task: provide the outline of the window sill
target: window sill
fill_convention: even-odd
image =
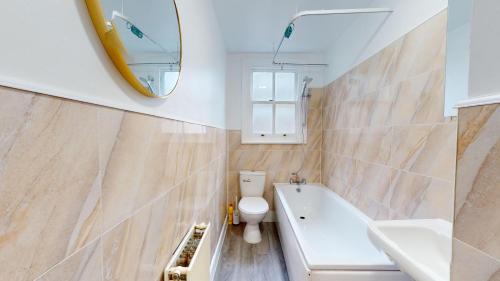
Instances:
[[[242,139],[241,144],[253,144],[257,145],[262,144],[277,144],[275,145],[282,144],[294,144],[296,145],[307,144],[307,142],[291,141],[278,141],[280,140],[272,141],[243,141]]]

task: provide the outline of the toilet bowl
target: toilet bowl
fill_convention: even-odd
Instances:
[[[247,223],[244,231],[243,237],[245,241],[249,243],[254,244],[261,242],[261,235],[259,227],[259,223],[263,220],[267,213],[269,209],[267,202],[263,198],[259,197],[245,197],[241,199],[238,207],[241,215],[243,219]]]
[[[238,205],[241,218],[248,224],[246,224],[243,236],[244,240],[248,243],[255,244],[261,242],[261,235],[259,227],[259,223],[264,219],[269,209],[267,201],[263,198],[265,179],[265,172],[259,171],[240,171],[240,189],[242,197]]]

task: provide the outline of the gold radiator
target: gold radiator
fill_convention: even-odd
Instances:
[[[193,225],[173,255],[164,272],[166,281],[210,281],[210,225],[203,224]]]

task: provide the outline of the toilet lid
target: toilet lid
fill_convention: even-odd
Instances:
[[[262,214],[267,212],[269,208],[267,201],[260,197],[245,197],[241,199],[239,203],[239,207],[240,211],[249,214]]]

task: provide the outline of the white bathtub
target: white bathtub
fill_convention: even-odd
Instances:
[[[297,185],[283,184],[275,184],[275,202],[279,235],[285,258],[290,281],[407,281],[411,280],[407,275],[402,273],[387,256],[373,245],[367,234],[367,223],[371,220],[369,218],[335,193],[320,185],[300,185],[300,192],[297,191]]]

